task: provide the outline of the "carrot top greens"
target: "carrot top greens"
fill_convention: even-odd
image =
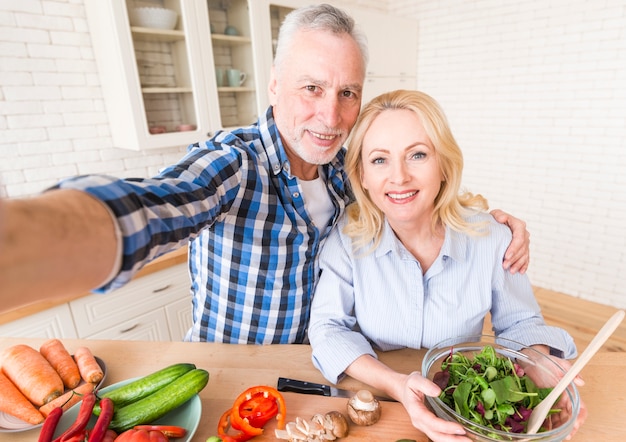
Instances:
[[[521,433],[525,431],[527,421],[534,407],[550,392],[551,388],[539,388],[526,374],[521,366],[507,357],[499,356],[492,346],[487,345],[471,359],[462,354],[451,351],[449,356],[442,362],[441,371],[436,373],[433,380],[442,390],[439,398],[447,405],[465,418],[485,427],[513,433]]]

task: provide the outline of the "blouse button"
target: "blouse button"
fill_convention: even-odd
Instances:
[[[295,198],[299,198],[300,195],[299,192],[295,192],[291,195]]]

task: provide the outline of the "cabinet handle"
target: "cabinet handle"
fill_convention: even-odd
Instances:
[[[167,285],[153,290],[153,293],[158,293],[166,290],[171,287],[171,284],[169,284]]]
[[[123,334],[131,331],[139,326],[140,324],[137,323],[125,329],[119,331],[120,334]]]

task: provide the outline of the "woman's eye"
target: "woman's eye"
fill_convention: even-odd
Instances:
[[[417,152],[412,155],[412,157],[413,159],[418,160],[426,158],[426,153],[422,152]]]
[[[382,164],[386,161],[385,160],[384,158],[375,158],[371,161],[373,165],[374,164]]]

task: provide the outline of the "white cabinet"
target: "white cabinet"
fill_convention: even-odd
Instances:
[[[192,303],[189,288],[190,283],[186,264],[179,264],[151,274],[135,279],[122,288],[108,294],[97,294],[89,295],[0,326],[0,336],[24,337],[71,338],[170,341],[181,341],[191,326],[191,317]]]
[[[184,298],[169,304],[164,307],[170,335],[170,341],[182,341],[192,325],[191,299],[189,295]]]
[[[369,56],[369,63],[367,68],[362,101],[364,105],[374,97],[382,93],[397,89],[408,89],[413,90],[417,88],[417,71],[418,29],[417,20],[398,16],[386,15],[360,9],[349,9],[358,25],[366,34],[368,38]]]
[[[257,100],[256,64],[253,55],[255,44],[251,38],[249,0],[168,0],[155,1],[124,0],[86,1],[85,6],[113,141],[116,147],[136,150],[187,145],[206,138],[208,134],[228,126],[249,124],[255,121],[259,113],[267,105]],[[133,8],[152,4],[176,11],[178,18],[175,29],[163,29],[133,26],[130,19]],[[236,68],[246,73],[248,79],[242,84],[235,87],[216,84],[215,68]],[[235,26],[239,35],[224,35],[227,25]]]
[[[188,145],[204,139],[217,130],[244,126],[253,123],[269,104],[267,91],[278,28],[285,14],[292,9],[310,4],[307,0],[92,0],[84,2],[113,140],[115,147],[137,150]],[[364,102],[381,92],[402,87],[415,88],[417,64],[417,21],[373,12],[347,4],[343,7],[352,14],[369,39],[370,59],[364,91]],[[132,26],[129,13],[136,7],[152,4],[174,10],[178,15],[177,26],[173,30]],[[228,83],[226,72],[235,68],[246,75],[242,82]]]
[[[173,339],[170,330],[166,308],[171,305],[180,312],[186,309],[186,316],[191,319],[191,298],[189,292],[189,280],[186,264],[181,264],[132,281],[125,286],[111,293],[103,295],[97,294],[84,297],[70,302],[70,306],[79,338],[169,340]],[[180,316],[174,316],[175,339],[179,340],[181,325]]]
[[[68,304],[62,304],[57,306],[2,325],[0,325],[0,336],[21,337],[56,338],[76,338],[78,337],[69,306]]]

